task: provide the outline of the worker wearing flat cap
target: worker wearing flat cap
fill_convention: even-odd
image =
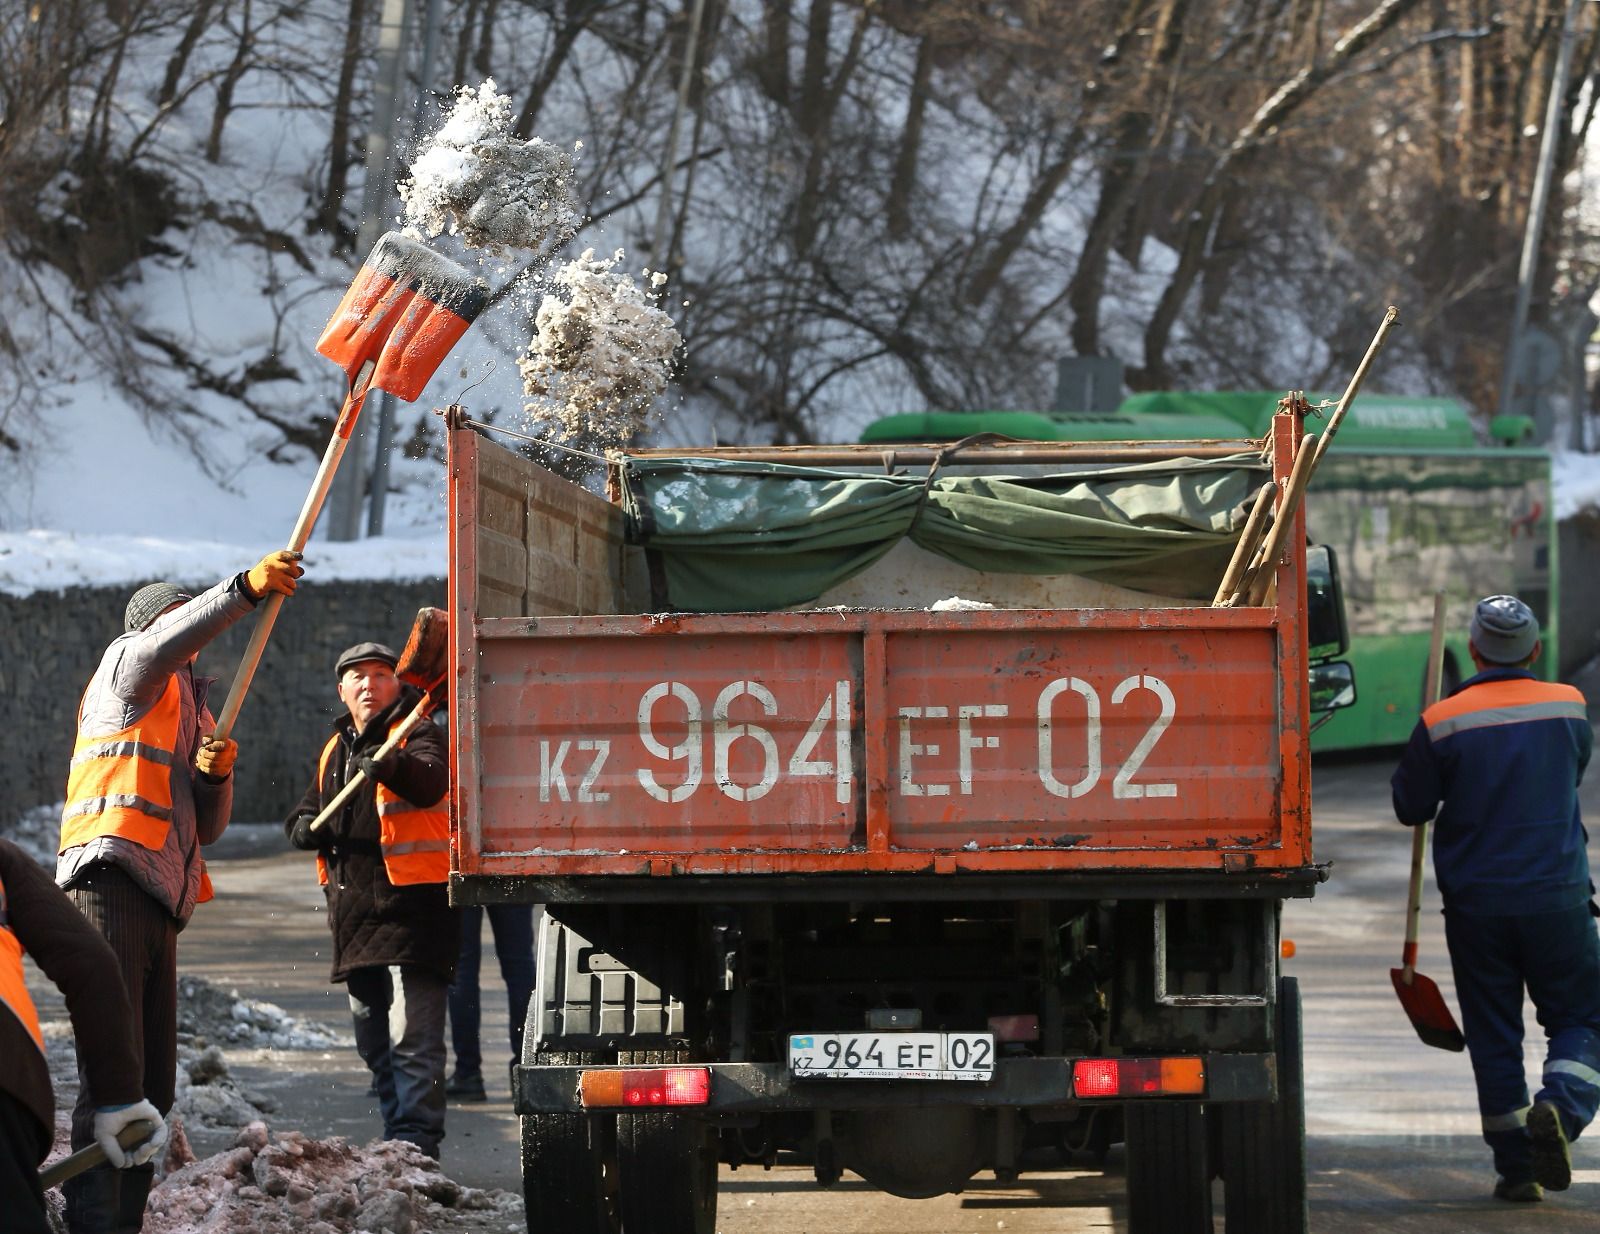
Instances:
[[[1525,602],[1498,594],[1479,601],[1470,625],[1470,652],[1478,673],[1423,713],[1392,781],[1395,813],[1404,825],[1435,821],[1434,860],[1464,1032],[1477,1087],[1483,1133],[1499,1175],[1493,1194],[1506,1201],[1533,1202],[1571,1185],[1571,1146],[1600,1107],[1600,946],[1577,788],[1591,755],[1592,733],[1582,693],[1569,686],[1542,681],[1530,670],[1541,651],[1539,622]],[[1524,1067],[1522,994],[1525,986],[1549,1040],[1540,1086],[1530,1100]]]
[[[372,1074],[387,1139],[409,1141],[437,1159],[444,1135],[446,1002],[460,938],[459,914],[448,904],[449,841],[447,752],[442,730],[431,722],[419,725],[390,752],[382,749],[422,696],[419,690],[396,677],[397,655],[385,644],[363,641],[342,652],[334,666],[338,697],[344,706],[320,752],[306,793],[284,826],[294,847],[315,852],[333,939],[332,979],[347,985],[358,1051]],[[365,781],[319,826],[312,825],[357,773]]]
[[[143,1066],[143,1096],[165,1116],[174,1101],[176,1062],[176,936],[211,891],[200,849],[222,835],[231,814],[236,743],[212,736],[216,725],[206,703],[211,680],[194,675],[194,660],[213,639],[250,613],[269,592],[292,595],[303,572],[296,552],[281,550],[195,596],[172,582],[151,583],[132,594],[124,615],[124,632],[110,643],[82,697],[61,825],[56,878],[78,908],[105,937],[117,957],[131,1005]],[[139,1231],[154,1166],[142,1165],[131,1169],[92,1168],[65,1184],[67,1225],[72,1234]],[[80,1092],[71,1123],[74,1150],[94,1143],[99,1094],[80,1056]]]

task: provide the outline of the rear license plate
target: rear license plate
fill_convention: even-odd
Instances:
[[[993,1077],[995,1051],[992,1033],[910,1032],[906,1033],[826,1033],[792,1034],[789,1039],[789,1064],[791,1073],[796,1079],[820,1078],[990,1081]]]

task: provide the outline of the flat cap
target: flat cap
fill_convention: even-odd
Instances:
[[[173,583],[163,581],[149,584],[137,590],[130,599],[125,611],[125,632],[143,631],[163,612],[176,604],[180,604],[192,600],[192,596]]]
[[[375,660],[384,662],[392,668],[397,665],[398,657],[389,646],[376,642],[368,641],[353,645],[340,654],[336,662],[335,669],[336,678],[341,678],[348,667],[364,661]]]
[[[1470,640],[1485,661],[1501,665],[1517,664],[1527,659],[1538,642],[1540,634],[1538,620],[1527,604],[1515,597],[1507,595],[1494,595],[1482,599],[1477,604],[1470,628]]]

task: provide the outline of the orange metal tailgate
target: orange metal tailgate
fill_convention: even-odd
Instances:
[[[916,869],[1221,868],[1245,852],[1258,868],[1307,864],[1303,788],[1298,749],[1299,690],[1277,678],[1279,632],[1269,609],[1175,609],[1126,611],[832,612],[718,616],[481,619],[457,647],[463,658],[456,741],[459,870],[469,874],[785,872]]]

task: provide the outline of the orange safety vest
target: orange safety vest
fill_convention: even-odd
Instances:
[[[116,836],[158,852],[166,844],[173,812],[171,782],[181,716],[181,687],[174,673],[157,704],[126,729],[92,737],[78,734],[71,762],[58,851],[65,851],[103,836]],[[198,903],[213,899],[212,887],[202,857]]]
[[[446,882],[449,874],[449,818],[443,798],[429,806],[414,805],[380,783],[374,781],[380,829],[380,847],[388,879],[396,886]],[[319,758],[318,777],[319,790],[324,798],[330,796],[327,786],[328,768],[341,743],[337,733],[329,739]],[[319,882],[325,885],[329,880],[325,857],[319,851],[318,860]],[[391,724],[390,731],[404,722],[403,718]]]
[[[25,985],[22,961],[23,948],[10,927],[4,885],[0,881],[0,1004],[4,1004],[21,1023],[43,1055],[45,1049],[39,1020],[36,1009]]]

